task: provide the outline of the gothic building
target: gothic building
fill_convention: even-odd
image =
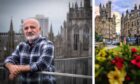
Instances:
[[[77,74],[90,75],[91,77],[92,69],[92,62],[91,55],[92,41],[91,43],[92,36],[91,38],[92,32],[92,9],[90,0],[84,0],[84,6],[82,2],[80,5],[80,6],[76,3],[71,5],[71,3],[69,3],[69,11],[67,14],[67,18],[66,20],[61,27],[61,29],[57,36],[55,36],[53,35],[52,26],[50,27],[49,40],[50,38],[53,42],[54,40],[55,52],[55,64],[57,72],[68,73]],[[68,78],[69,77],[58,77],[56,81],[57,83],[58,84],[91,84],[91,80],[83,79],[78,78],[76,79],[72,77]]]
[[[130,11],[126,10],[126,11],[125,15],[123,12],[121,19],[121,35],[122,39],[124,37],[133,37],[137,35],[140,35],[140,4],[138,8],[136,4],[135,3],[134,9],[133,9]]]
[[[54,42],[54,34],[52,28],[52,23],[50,27],[50,33],[49,31],[48,37],[50,41]]]
[[[62,41],[58,43],[61,43],[59,44],[58,44],[54,47],[61,47],[60,46],[62,47],[61,50],[59,49],[61,48],[59,48],[54,51],[56,51],[55,55],[56,53],[56,58],[61,58],[61,57],[65,58],[76,57],[87,56],[91,56],[91,39],[92,23],[92,10],[90,0],[84,0],[84,7],[82,2],[79,7],[77,3],[71,5],[69,2],[69,12],[67,14],[67,19],[61,27],[61,30],[60,35],[59,35],[56,37],[63,39],[59,41]],[[59,53],[57,52],[59,51],[63,51],[64,52]]]
[[[68,73],[76,74],[89,75],[91,76],[92,70],[92,63],[91,54],[92,42],[91,43],[92,36],[92,9],[90,0],[84,0],[84,4],[81,2],[79,6],[78,3],[73,4],[69,3],[69,11],[67,14],[67,18],[64,22],[61,27],[61,29],[57,36],[55,36],[53,37],[51,26],[50,30],[49,39],[53,39],[55,48],[55,64],[57,72]],[[86,79],[77,78],[69,77],[71,78],[65,77],[58,77],[56,81],[57,83],[58,84],[91,84],[91,80],[89,81]]]
[[[15,33],[13,29],[13,23],[11,18],[10,27],[10,28],[8,32],[0,32],[0,51],[1,57],[0,58],[0,62],[4,62],[2,61],[6,58],[4,57],[7,56],[11,54],[14,50],[16,46],[19,42],[23,40],[24,39],[20,37],[24,36],[20,33]]]
[[[100,15],[96,16],[95,21],[95,25],[96,23],[95,28],[95,32],[99,35],[103,36],[103,38],[107,41],[108,41],[112,40],[116,38],[116,24],[115,19],[116,19],[114,14],[112,18],[111,9],[111,1],[107,1],[109,2],[105,4],[107,5],[105,6],[101,4],[100,3],[99,9]]]

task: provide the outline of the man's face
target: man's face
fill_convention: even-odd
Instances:
[[[40,30],[39,25],[36,21],[32,20],[29,19],[29,20],[24,21],[23,27],[23,31],[25,36],[27,40],[31,41],[37,38],[38,36],[39,38]]]

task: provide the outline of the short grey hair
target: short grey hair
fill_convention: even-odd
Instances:
[[[37,19],[33,18],[26,18],[28,19],[24,19],[23,24],[23,28],[24,26],[24,25],[27,21],[31,21],[35,22],[38,26],[40,28],[41,28],[40,23]]]

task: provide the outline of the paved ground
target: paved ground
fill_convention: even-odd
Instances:
[[[111,49],[117,47],[116,45],[107,45],[106,47],[107,49]]]

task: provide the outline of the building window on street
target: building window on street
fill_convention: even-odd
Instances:
[[[74,34],[74,50],[78,50],[79,37],[79,34]]]
[[[89,46],[89,28],[87,27],[85,27],[83,33],[83,50],[88,50]]]

